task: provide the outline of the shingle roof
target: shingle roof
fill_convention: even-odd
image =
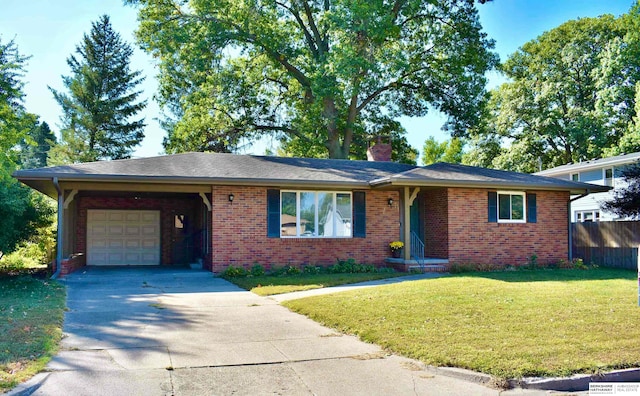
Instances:
[[[438,163],[423,167],[419,167],[390,177],[372,181],[372,186],[387,184],[398,185],[433,186],[496,188],[512,189],[517,188],[543,190],[567,190],[577,193],[581,193],[589,190],[593,192],[598,191],[605,191],[609,188],[589,184],[527,174],[493,169],[446,163]]]
[[[16,171],[13,176],[43,192],[42,182],[52,183],[54,176],[61,181],[79,181],[213,184],[232,183],[236,184],[294,186],[299,185],[337,186],[360,188],[407,185],[438,186],[456,186],[506,188],[550,189],[577,192],[607,188],[545,177],[468,166],[440,163],[424,167],[388,162],[382,162],[297,158],[192,152],[180,154],[145,158],[96,162]],[[48,193],[51,194],[53,186],[49,186]]]
[[[580,162],[573,164],[568,164],[552,168],[542,171],[536,173],[536,175],[547,176],[564,174],[581,170],[585,170],[617,165],[625,165],[640,161],[640,152],[626,154],[610,157]]]
[[[412,169],[416,166],[389,162],[352,161],[347,160],[298,158],[191,152],[179,154],[145,158],[94,162],[17,171],[13,175],[19,179],[56,177],[67,180],[104,180],[116,181],[139,179],[171,182],[176,180],[208,183],[229,180],[252,182],[291,182],[368,185],[370,180]]]

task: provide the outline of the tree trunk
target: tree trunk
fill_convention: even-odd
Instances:
[[[337,123],[338,112],[336,108],[334,98],[330,97],[325,97],[323,100],[323,115],[326,121],[327,139],[325,144],[329,153],[329,158],[336,159],[348,159],[348,148],[343,147],[341,143],[341,134],[338,128]]]

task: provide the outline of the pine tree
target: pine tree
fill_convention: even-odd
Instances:
[[[85,35],[73,54],[66,60],[73,73],[69,76],[63,76],[63,82],[69,93],[62,93],[50,88],[63,110],[62,123],[62,138],[60,144],[51,151],[52,163],[79,162],[98,160],[129,158],[133,150],[143,139],[144,119],[130,120],[146,107],[146,100],[139,102],[140,91],[135,89],[144,79],[139,71],[130,71],[130,59],[134,51],[112,28],[108,15],[103,15],[97,22],[93,22],[91,32]]]
[[[43,167],[47,165],[47,157],[51,146],[55,144],[56,140],[55,134],[51,130],[49,126],[46,122],[41,122],[36,125],[20,143],[20,167],[26,169]]]

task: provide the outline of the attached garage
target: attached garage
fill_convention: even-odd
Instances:
[[[150,210],[95,210],[89,209],[87,213],[87,265],[101,266],[132,265],[160,265],[161,252],[160,221],[160,211]]]

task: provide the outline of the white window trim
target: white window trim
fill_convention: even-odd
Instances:
[[[283,193],[296,193],[296,235],[284,235],[280,234],[280,238],[285,239],[297,238],[298,239],[344,239],[353,238],[353,195],[351,191],[338,191],[316,190],[280,190],[280,223],[282,220],[282,197]],[[351,235],[336,236],[336,225],[334,219],[333,228],[333,235],[330,236],[316,235],[305,236],[301,235],[300,202],[301,193],[315,193],[315,199],[314,205],[315,209],[315,219],[318,219],[318,212],[319,208],[318,201],[318,194],[327,193],[333,194],[333,207],[335,212],[337,206],[337,195],[342,194],[349,195],[350,199],[351,213]],[[318,223],[314,225],[318,228]]]
[[[497,223],[527,223],[527,204],[526,193],[522,191],[497,191],[497,203],[496,207],[497,213]],[[512,219],[506,220],[508,219],[500,219],[500,195],[508,195],[512,196],[515,195],[519,195],[523,197],[523,220],[518,219],[514,220]]]
[[[578,172],[573,172],[575,173],[570,173],[570,181],[578,181],[579,183],[580,179],[580,173]],[[577,176],[577,180],[574,180],[574,176]]]
[[[615,186],[615,172],[614,167],[612,167],[602,168],[603,185],[613,187]],[[607,181],[606,173],[607,170],[611,170],[611,176],[610,181],[611,179],[610,185]]]
[[[578,223],[587,222],[600,222],[601,212],[599,209],[592,209],[590,210],[576,210],[574,213],[574,222]],[[592,216],[590,221],[585,221],[586,217],[585,214],[591,214],[591,217]]]

